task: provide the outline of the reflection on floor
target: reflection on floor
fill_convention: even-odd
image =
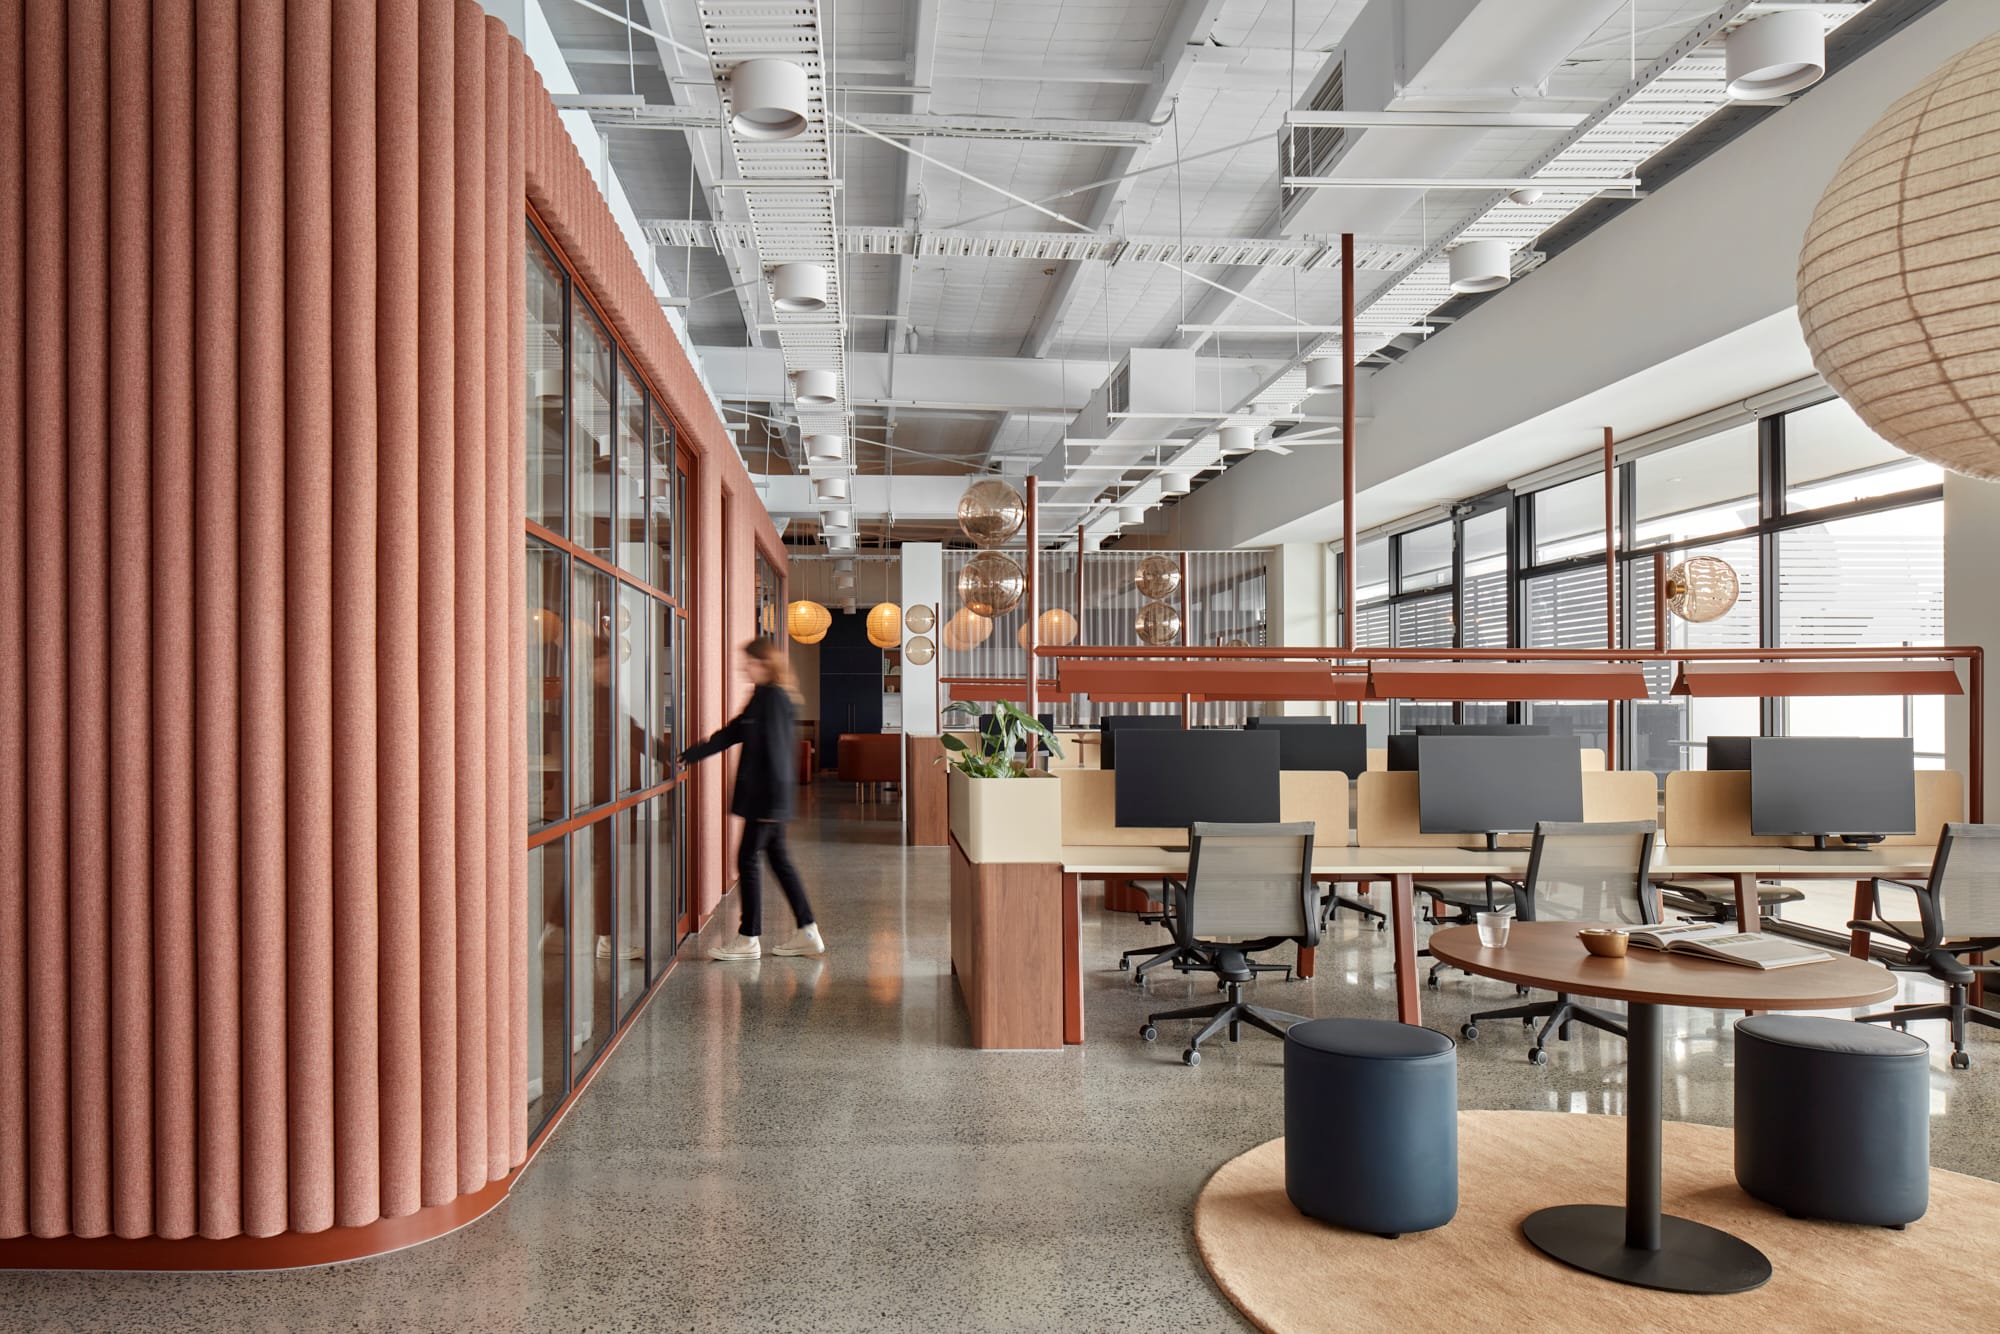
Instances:
[[[236,1327],[528,1330],[609,1329],[1246,1329],[1193,1254],[1188,1211],[1213,1168],[1282,1130],[1280,1044],[1256,1034],[1210,1045],[1198,1070],[1180,1066],[1178,1030],[1149,1048],[1135,1034],[1146,1011],[1210,999],[1211,985],[1163,977],[1142,994],[1115,967],[1118,950],[1152,941],[1154,930],[1085,905],[1090,1044],[1056,1054],[972,1053],[946,962],[946,852],[902,849],[892,806],[854,806],[850,786],[824,783],[797,824],[795,849],[832,947],[827,957],[712,965],[699,950],[734,925],[732,904],[710,925],[502,1209],[463,1232],[403,1254],[334,1269],[282,1275],[0,1275],[0,1306],[15,1326],[102,1329]],[[1530,1067],[1517,1032],[1501,1024],[1460,1055],[1463,1107],[1623,1112],[1622,1046],[1588,1031],[1552,1047],[1549,1066]],[[1946,1070],[1941,1025],[1918,1026],[1933,1043],[1934,1162],[1953,1170],[2000,1178],[2000,1151],[1989,1129],[2000,1110],[2000,1035],[1975,1032],[1971,1072]],[[1391,1015],[1388,937],[1343,913],[1311,982],[1259,981],[1258,998],[1295,1013]],[[1668,1049],[1667,1116],[1726,1124],[1731,1100],[1729,1014],[1683,1011]],[[1470,1011],[1512,1001],[1506,985],[1452,974],[1425,996],[1428,1023],[1452,1033]],[[782,934],[790,918],[773,893],[766,929]]]

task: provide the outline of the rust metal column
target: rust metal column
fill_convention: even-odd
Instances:
[[[1182,643],[1183,647],[1192,647],[1189,583],[1190,566],[1188,553],[1183,551],[1179,553],[1179,566],[1180,572],[1179,595]],[[1192,695],[1184,692],[1182,717],[1184,731],[1192,726]]]
[[[1036,716],[1038,699],[1037,665],[1035,655],[1038,639],[1039,595],[1038,480],[1031,475],[1026,479],[1025,490],[1026,514],[1026,554],[1025,633],[1026,655],[1024,701],[1025,712],[1032,718]],[[1030,767],[1034,766],[1037,748],[1033,736],[1028,739],[1027,756]]]
[[[1654,648],[1656,652],[1664,652],[1667,645],[1665,551],[1655,551],[1653,561],[1653,598]]]
[[[1617,532],[1615,512],[1615,488],[1614,429],[1607,426],[1603,428],[1604,516],[1605,549],[1606,651],[1617,649]],[[1617,703],[1607,700],[1606,766],[1613,771],[1617,768]]]
[[[1341,234],[1342,315],[1341,320],[1342,396],[1342,505],[1343,509],[1342,614],[1344,646],[1350,649],[1357,647],[1357,613],[1355,602],[1357,552],[1356,547],[1355,483],[1356,471],[1355,402],[1355,375],[1354,236],[1350,233]]]

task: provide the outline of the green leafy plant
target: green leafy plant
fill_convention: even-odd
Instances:
[[[1012,757],[1031,735],[1057,758],[1063,758],[1062,746],[1052,730],[1017,705],[1001,700],[988,705],[958,700],[946,706],[942,713],[948,717],[965,717],[971,721],[977,744],[973,745],[947,732],[939,739],[947,753],[944,762],[971,778],[1006,778],[1026,776],[1030,771]],[[990,707],[994,720],[990,731],[979,728],[980,717]]]

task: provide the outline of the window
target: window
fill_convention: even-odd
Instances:
[[[1529,495],[1534,539],[1533,563],[1539,565],[1592,554],[1601,555],[1604,549],[1604,489],[1602,471]]]
[[[1754,527],[1759,520],[1758,427],[1753,422],[1714,435],[1640,457],[1630,468],[1636,526],[1633,544],[1643,547]]]
[[[1445,521],[1399,535],[1398,591],[1404,593],[1440,587],[1452,581],[1454,539],[1452,522]]]
[[[1876,435],[1845,402],[1837,398],[1784,416],[1785,510],[1790,513],[1883,496],[1942,484],[1942,469],[1900,451]]]
[[[526,684],[528,905],[532,930],[528,964],[528,1079],[522,1094],[531,1133],[542,1133],[588,1068],[672,962],[686,920],[681,828],[685,807],[672,760],[680,745],[685,565],[674,522],[688,482],[676,456],[672,419],[550,247],[529,228],[524,409],[527,415]]]
[[[1462,523],[1461,538],[1464,554],[1464,579],[1460,590],[1461,606],[1458,622],[1461,644],[1470,647],[1507,647],[1512,637],[1509,613],[1506,525],[1506,510],[1497,508],[1469,516]]]

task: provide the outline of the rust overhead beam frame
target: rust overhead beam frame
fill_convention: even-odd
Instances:
[[[1615,439],[1613,427],[1605,426],[1602,433],[1604,510],[1606,620],[1606,650],[1610,651],[1618,648],[1617,583],[1617,533],[1615,499]],[[1617,770],[1617,710],[1607,700],[1606,765],[1608,769]]]
[[[1356,569],[1357,560],[1355,498],[1356,489],[1355,386],[1355,314],[1354,291],[1355,262],[1353,233],[1342,233],[1340,253],[1342,300],[1341,352],[1342,362],[1342,501],[1343,515],[1341,635],[1343,644],[1351,649],[1357,646]]]

